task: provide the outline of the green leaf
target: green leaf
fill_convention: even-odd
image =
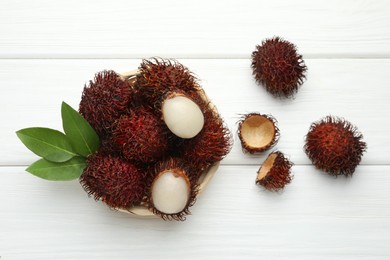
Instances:
[[[99,147],[99,138],[96,132],[86,120],[75,110],[63,101],[62,105],[61,110],[63,126],[64,131],[69,139],[75,151],[79,154],[86,157],[91,154],[95,152]]]
[[[35,127],[33,128],[28,128],[22,129],[16,132],[17,135],[26,147],[36,154],[50,161],[57,162],[63,162],[68,160],[77,155],[73,150],[71,145],[67,137],[62,133],[56,130],[51,129],[47,128]]]
[[[85,158],[79,157],[73,157],[72,159],[65,162],[59,163],[51,162],[44,159],[40,159],[27,168],[26,171],[36,176],[47,180],[58,181],[63,181],[76,179],[80,177],[86,165],[85,162]]]

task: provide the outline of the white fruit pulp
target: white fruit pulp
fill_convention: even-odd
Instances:
[[[190,99],[184,96],[177,95],[164,101],[162,108],[163,115],[163,119],[170,131],[177,136],[183,138],[192,138],[198,134],[202,130],[204,123],[204,116],[198,105]]]
[[[174,214],[183,211],[186,206],[189,199],[190,193],[190,188],[188,182],[183,175],[178,175],[171,171],[167,171],[157,177],[153,184],[152,189],[152,197],[153,203],[155,208],[161,212],[168,214]]]

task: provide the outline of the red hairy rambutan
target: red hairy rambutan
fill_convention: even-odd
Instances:
[[[333,176],[343,175],[348,176],[352,176],[356,167],[360,162],[363,154],[366,150],[367,146],[363,140],[363,135],[358,130],[358,129],[349,122],[339,117],[328,116],[312,124],[306,137],[306,142],[304,148],[307,155],[314,165],[319,169],[323,170]]]
[[[87,165],[80,178],[80,182],[87,193],[95,198],[95,200],[101,200],[107,204],[110,208],[128,208],[139,204],[142,200],[145,194],[145,187],[141,171],[133,164],[116,157],[98,152],[87,158]]]
[[[186,67],[179,63],[180,62],[164,59],[159,59],[156,58],[148,60],[144,59],[139,67],[139,73],[136,77],[136,81],[134,87],[146,100],[158,110],[160,110],[161,100],[168,92],[182,92],[189,93],[198,91],[199,87],[197,83],[197,79]]]
[[[95,76],[94,80],[89,82],[84,88],[79,108],[80,113],[91,125],[96,131],[101,138],[108,133],[113,122],[120,117],[120,115],[126,111],[132,94],[131,88],[127,81],[122,80],[116,72],[111,70],[107,71],[98,72]]]
[[[230,131],[214,108],[210,106],[208,102],[204,101],[202,102],[199,98],[198,102],[204,115],[204,126],[200,133],[192,139],[185,140],[182,144],[182,150],[181,157],[187,161],[192,168],[196,169],[199,174],[206,169],[215,163],[221,161],[230,151],[232,147],[232,137]]]
[[[198,185],[191,168],[186,165],[184,161],[178,158],[169,158],[164,160],[159,161],[155,166],[151,168],[147,177],[148,181],[147,201],[146,203],[151,211],[165,220],[177,220],[184,221],[186,215],[190,214],[189,207],[191,207],[195,202],[198,191]]]
[[[261,45],[256,46],[256,50],[252,54],[252,64],[253,74],[257,82],[263,84],[268,92],[277,97],[289,97],[296,93],[299,86],[305,81],[307,68],[301,55],[297,53],[296,46],[289,42],[278,37],[264,40]]]
[[[140,161],[144,163],[151,163],[156,161],[164,155],[165,155],[169,148],[169,131],[159,117],[154,113],[152,109],[144,106],[130,110],[129,114],[122,115],[113,125],[113,129],[112,140],[121,152],[124,158],[133,161]]]
[[[274,146],[278,141],[280,134],[279,130],[277,126],[277,120],[273,116],[256,113],[250,113],[245,115],[240,119],[238,127],[238,135],[244,152],[247,152],[252,154],[265,151]]]
[[[266,159],[258,171],[256,181],[256,183],[262,186],[266,189],[272,191],[278,191],[284,188],[288,184],[292,181],[291,168],[294,164],[288,160],[281,151],[277,151],[271,153]]]

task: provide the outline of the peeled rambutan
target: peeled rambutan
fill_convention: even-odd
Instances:
[[[186,140],[182,144],[182,151],[181,155],[189,164],[192,168],[197,169],[199,174],[215,163],[221,161],[230,151],[232,147],[232,137],[230,131],[218,114],[206,101],[201,105],[205,119],[203,128],[199,134],[193,138]]]
[[[149,208],[154,214],[159,216],[165,220],[185,220],[185,216],[190,213],[189,209],[195,202],[196,196],[198,192],[198,186],[190,168],[186,165],[184,161],[178,158],[168,158],[157,163],[150,171],[147,178],[148,178],[147,204]]]
[[[328,116],[312,124],[306,137],[306,142],[304,148],[307,155],[314,165],[319,169],[323,170],[333,176],[343,175],[348,176],[352,176],[356,167],[360,162],[363,154],[366,150],[367,146],[363,140],[363,135],[358,130],[358,129],[349,122],[339,117]]]
[[[80,113],[91,125],[96,131],[101,138],[108,133],[113,122],[120,117],[121,114],[127,110],[132,93],[131,87],[128,82],[123,80],[116,72],[110,70],[106,71],[98,72],[95,76],[94,80],[89,82],[84,88],[79,108]]]
[[[279,151],[275,151],[270,154],[263,163],[258,172],[256,180],[256,183],[264,187],[265,189],[273,191],[278,191],[284,188],[288,184],[292,181],[291,168],[294,164],[288,160],[284,155],[284,154]]]
[[[113,129],[112,140],[127,160],[136,161],[140,161],[144,163],[150,163],[155,162],[160,158],[165,155],[169,148],[169,131],[160,118],[156,115],[152,109],[142,106],[131,110],[128,114],[122,115],[113,125]]]
[[[139,73],[136,77],[136,81],[134,87],[145,99],[157,109],[160,110],[157,104],[161,104],[161,98],[170,92],[182,92],[189,93],[198,91],[199,88],[197,83],[197,79],[186,67],[179,63],[180,62],[164,59],[159,59],[155,58],[148,60],[143,60],[139,68]]]
[[[101,200],[112,208],[128,208],[139,204],[142,200],[145,194],[145,187],[142,172],[133,164],[117,157],[97,152],[87,158],[87,165],[83,173],[80,178],[80,182],[87,193],[95,198],[95,200]]]
[[[264,40],[261,45],[256,46],[256,50],[252,54],[252,64],[253,74],[257,82],[263,84],[268,92],[277,97],[289,97],[296,93],[299,86],[305,81],[307,68],[301,55],[297,53],[296,46],[289,42],[278,37]]]
[[[278,141],[280,134],[279,130],[277,126],[277,120],[273,116],[256,113],[250,113],[245,115],[240,119],[238,127],[238,135],[244,152],[247,152],[252,154],[265,151],[274,146]]]
[[[184,94],[173,93],[169,93],[163,101],[161,106],[162,118],[164,122],[171,132],[175,135],[181,138],[187,139],[192,138],[198,134],[202,129],[204,125],[204,116],[202,111],[199,105],[188,96]]]

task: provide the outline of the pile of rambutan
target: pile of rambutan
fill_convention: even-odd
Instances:
[[[165,219],[183,220],[189,212],[189,207],[194,204],[196,197],[199,192],[199,182],[212,166],[216,164],[228,154],[232,145],[231,134],[213,105],[208,100],[196,77],[183,65],[175,61],[159,59],[144,60],[135,73],[121,75],[113,71],[105,71],[97,73],[94,79],[85,86],[80,103],[79,112],[97,132],[101,141],[101,145],[98,151],[87,158],[87,165],[79,181],[89,195],[106,203],[109,207],[123,211],[134,212],[140,208]]]

